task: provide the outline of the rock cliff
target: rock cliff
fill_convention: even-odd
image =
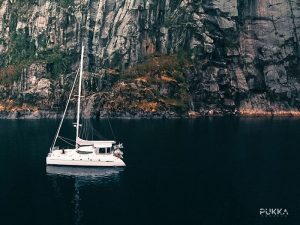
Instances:
[[[110,0],[0,0],[0,109],[2,117],[25,117],[34,118],[54,116],[62,110],[78,67],[81,45],[86,46],[84,83],[85,89],[84,112],[85,116],[104,116],[108,114],[118,117],[170,117],[235,114],[250,115],[300,115],[300,0]]]

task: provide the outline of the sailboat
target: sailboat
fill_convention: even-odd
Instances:
[[[55,146],[58,138],[65,140],[59,135],[64,120],[71,97],[72,93],[74,89],[78,74],[76,75],[65,109],[57,131],[53,141],[52,145],[48,154],[46,158],[46,164],[54,166],[70,166],[93,167],[122,167],[126,166],[122,159],[123,159],[123,144],[117,144],[117,142],[113,140],[109,141],[93,140],[85,140],[80,137],[80,129],[81,125],[80,123],[81,101],[83,66],[84,46],[82,46],[80,67],[79,78],[78,90],[77,111],[76,124],[74,125],[76,129],[75,148],[68,149],[60,148]]]

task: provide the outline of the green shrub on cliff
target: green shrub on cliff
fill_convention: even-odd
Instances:
[[[158,110],[164,108],[172,109],[179,112],[188,110],[189,104],[189,96],[187,88],[187,82],[185,74],[185,70],[192,64],[184,57],[185,53],[182,52],[178,55],[161,55],[151,56],[142,63],[136,65],[124,70],[121,74],[120,80],[124,80],[125,87],[129,89],[130,95],[134,104],[139,106],[144,111]],[[146,99],[148,104],[141,104],[141,99]],[[156,102],[155,107],[153,107],[153,102]]]
[[[57,78],[59,74],[64,74],[70,71],[70,66],[72,61],[72,57],[67,55],[63,52],[57,47],[52,50],[48,51],[47,51],[41,54],[41,59],[45,61],[47,64],[47,70],[51,75],[53,78]]]
[[[122,70],[122,57],[123,59],[121,52],[117,51],[118,52],[115,52],[112,58],[111,65],[113,68],[119,68],[117,69]]]
[[[5,85],[7,84],[11,84],[19,79],[22,69],[30,64],[34,60],[35,54],[36,49],[34,43],[31,39],[28,34],[29,33],[28,28],[20,32],[16,32],[15,29],[17,20],[17,16],[12,15],[10,23],[10,28],[12,31],[8,45],[9,45],[7,54],[3,55],[3,60],[1,63],[2,68],[0,68],[0,83]]]
[[[34,43],[31,39],[28,34],[29,33],[28,28],[23,31],[18,33],[13,33],[11,36],[11,40],[9,48],[9,56],[10,56],[8,64],[15,64],[19,63],[24,60],[28,60],[33,58],[35,55],[36,48]]]
[[[12,84],[19,79],[19,78],[21,74],[21,67],[13,65],[10,65],[6,67],[0,69],[0,84],[4,85],[8,85]]]
[[[70,6],[73,6],[74,4],[74,0],[57,0],[57,1],[62,7],[66,7],[66,8]]]
[[[178,81],[180,82],[184,82],[185,81],[185,77],[184,77],[182,72],[184,65],[186,62],[180,59],[175,55],[161,55],[159,56],[154,56],[149,58],[145,60],[145,62],[138,64],[127,69],[123,72],[122,78],[125,79],[134,78],[146,75],[151,77],[152,76],[166,73],[169,74]]]

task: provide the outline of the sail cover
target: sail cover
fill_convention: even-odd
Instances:
[[[113,147],[111,146],[117,142],[114,141],[98,141],[88,140],[84,140],[78,137],[77,136],[76,142],[78,145],[83,146],[93,146],[97,148],[106,148]]]

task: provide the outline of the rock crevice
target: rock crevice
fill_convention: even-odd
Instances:
[[[265,111],[271,114],[278,112],[298,112],[300,107],[300,65],[300,3],[296,0],[177,0],[173,1],[165,0],[96,0],[92,1],[82,0],[69,1],[68,6],[62,1],[16,1],[2,0],[0,7],[0,109],[8,111],[15,110],[37,110],[60,111],[68,93],[69,87],[79,62],[80,50],[82,43],[87,49],[85,57],[85,83],[90,99],[86,99],[88,108],[86,112],[92,116],[100,116],[109,111],[118,116],[175,116],[248,113]]]

